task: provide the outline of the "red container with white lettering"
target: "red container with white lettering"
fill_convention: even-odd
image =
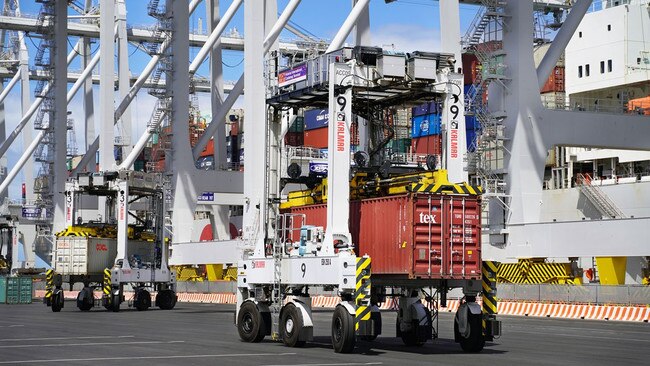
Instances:
[[[349,227],[357,255],[369,255],[372,260],[372,276],[377,279],[470,280],[481,280],[481,196],[465,195],[447,195],[418,193],[369,199],[351,202]],[[326,227],[326,204],[290,208],[284,212],[296,214],[306,214],[305,224]]]

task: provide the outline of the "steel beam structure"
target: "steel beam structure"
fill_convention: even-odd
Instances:
[[[127,35],[127,30],[126,7],[125,0],[117,0],[116,15],[116,25],[118,34],[117,41],[118,69],[118,94],[121,99],[125,97],[130,88],[130,78],[129,55]],[[123,155],[128,155],[131,150],[132,117],[130,109],[128,107],[120,118],[121,123],[120,128],[121,140],[119,144]]]
[[[8,29],[25,31],[30,32],[37,32],[36,24],[38,20],[24,17],[0,16],[0,29]],[[95,24],[88,24],[73,22],[68,23],[68,34],[71,36],[95,38],[99,38],[99,27]],[[130,28],[127,32],[129,42],[141,43],[148,42],[146,43],[155,42],[162,43],[165,39],[156,38],[153,30],[137,28]],[[226,36],[221,38],[222,47],[226,50],[243,51],[244,47],[244,39],[238,37]],[[300,52],[306,52],[305,48],[293,42],[280,42],[280,50],[287,53]],[[202,47],[208,39],[208,36],[199,34],[189,34],[189,47]],[[317,42],[313,45],[318,46]]]
[[[200,92],[211,93],[212,89],[210,85],[210,79],[205,77],[195,77],[193,79],[193,87],[195,91]],[[47,75],[41,70],[28,70],[26,74],[29,80],[33,81],[42,80],[47,80]],[[142,88],[164,87],[166,84],[164,77],[157,83],[159,84],[154,84],[152,78],[148,78],[142,81]],[[82,71],[69,71],[67,77],[69,83],[75,83],[80,77]],[[0,78],[6,78],[15,76],[17,73],[5,68],[0,68]],[[94,73],[85,81],[99,86],[100,80],[99,74]],[[228,94],[234,88],[234,82],[230,81],[224,82],[223,93]],[[130,78],[130,82],[131,88],[138,80],[140,75],[132,75]],[[117,88],[119,84],[118,76],[114,75],[115,87]],[[92,57],[88,57],[88,59],[84,65],[84,70]],[[92,56],[89,50],[88,55]],[[18,76],[20,79],[21,75]]]
[[[564,52],[569,42],[579,25],[591,4],[593,0],[578,0],[571,8],[569,13],[546,53],[537,68],[537,73],[539,88],[541,89],[544,85],[560,57]]]
[[[457,183],[468,181],[468,174],[466,165],[467,157],[467,149],[465,135],[466,128],[465,124],[464,111],[461,104],[458,104],[459,110],[455,117],[450,118],[449,108],[445,108],[443,115],[443,132],[447,147],[445,157],[444,166],[448,172],[448,178],[450,182]],[[440,18],[441,44],[442,52],[450,53],[454,54],[456,62],[453,69],[454,73],[462,72],[460,21],[459,4],[458,0],[440,1]],[[455,100],[465,101],[463,84],[461,78],[459,83],[454,85],[448,83],[448,93],[459,97]],[[453,145],[457,146],[457,154],[453,154],[448,148]],[[460,138],[454,138],[459,136],[463,136]]]
[[[52,230],[56,232],[64,228],[65,206],[64,195],[60,193],[65,191],[65,183],[67,176],[66,156],[67,152],[67,73],[66,52],[68,47],[67,22],[67,15],[68,9],[67,2],[58,1],[54,3],[55,14],[54,35],[54,55],[50,61],[53,65],[54,79],[54,86],[52,91],[54,96],[54,108],[53,115],[54,119],[49,121],[53,136],[54,142],[53,146],[54,152],[53,174],[51,192],[53,193],[54,219]],[[113,41],[114,32],[111,22],[106,32],[108,41]]]
[[[217,40],[210,50],[210,83],[212,91],[210,95],[211,107],[211,115],[216,115],[223,107],[223,103],[225,96],[222,57],[222,48],[220,40]],[[213,239],[218,240],[225,240],[230,239],[230,226],[229,207],[225,205],[215,205],[210,208],[213,219],[212,229]],[[213,162],[215,169],[226,165],[227,161],[226,140],[225,128],[219,128],[213,136],[215,142],[214,147]],[[217,31],[219,25],[229,21],[225,16],[221,19],[219,8],[220,4],[219,0],[206,0],[205,3],[208,29],[213,33]],[[208,263],[226,263],[224,262],[205,262]]]
[[[259,87],[259,82],[264,79],[263,59],[265,54],[264,43],[264,22],[265,8],[267,0],[256,2],[246,1],[244,5],[244,30],[246,46],[244,50],[244,75],[246,75],[244,86],[247,92],[244,102],[244,131],[255,131],[247,136],[246,145],[246,154],[252,158],[246,160],[246,167],[244,173],[244,190],[245,201],[243,219],[243,238],[247,245],[256,248],[255,256],[263,256],[264,252],[258,249],[264,247],[263,243],[266,236],[267,215],[266,186],[265,182],[267,151],[267,124],[265,92],[263,88]]]
[[[84,151],[87,151],[94,140],[96,135],[95,130],[95,112],[93,94],[93,86],[94,78],[91,77],[86,79],[84,83],[83,98],[84,126]],[[92,55],[91,44],[93,39],[85,37],[81,39],[83,50],[82,66],[87,69],[91,61]],[[92,0],[85,0],[85,11],[89,12],[92,7]],[[95,161],[91,161],[85,168],[89,171],[95,171]],[[68,75],[68,80],[70,83],[70,75]],[[99,75],[97,78],[97,83],[99,83]]]
[[[225,121],[225,116],[243,91],[245,82],[244,73],[240,77],[233,87],[227,99],[224,101],[223,106],[217,116],[213,116],[212,122],[209,124],[204,133],[199,139],[193,150],[193,155],[195,160],[205,147],[218,128],[222,128]],[[291,0],[285,8],[270,32],[266,37],[263,43],[263,54],[267,53],[292,15],[299,4],[301,0]],[[246,55],[243,59],[246,60]]]
[[[338,49],[342,47],[347,37],[350,33],[361,15],[366,13],[370,0],[358,0],[354,6],[343,24],[337,33],[327,49],[326,52],[331,52]]]
[[[115,42],[113,32],[115,21],[115,0],[100,0],[101,15],[100,42],[100,53],[106,55],[100,62],[100,79],[99,102],[99,119],[100,123],[99,134],[99,170],[106,170],[113,169],[115,164],[114,151],[115,136],[113,124],[114,124],[114,101],[115,97],[113,79],[115,72]]]
[[[23,114],[23,116],[17,126],[2,144],[0,147],[0,157],[4,156],[4,155],[15,139],[22,131],[25,126],[43,102],[43,98],[39,97],[32,103],[26,113]],[[69,65],[75,57],[80,52],[82,43],[78,42],[73,49],[68,55],[66,65]],[[41,95],[46,95],[50,88],[49,84],[44,87]]]
[[[529,88],[538,82],[532,55],[533,39],[533,2],[509,0],[505,4],[506,15],[503,40],[504,62],[507,66],[504,84],[507,88],[507,95],[502,87],[490,85],[490,111],[505,115],[505,161],[507,173],[505,177],[507,194],[510,198],[508,213],[506,217],[506,245],[489,245],[484,247],[484,258],[503,259],[522,253],[531,256],[566,257],[568,252],[582,257],[610,251],[612,243],[606,236],[590,241],[588,250],[582,251],[577,243],[583,242],[584,229],[578,229],[579,222],[567,230],[548,223],[540,223],[542,201],[542,184],[547,151],[555,146],[579,146],[620,149],[650,150],[650,127],[645,116],[547,110],[542,105],[537,88]],[[637,226],[636,221],[615,219],[601,221],[592,225],[603,225],[613,232],[629,232],[629,228]],[[558,230],[562,231],[564,245],[556,245],[548,242]],[[622,250],[616,252],[619,256],[640,255],[637,251]],[[545,224],[549,235],[538,235],[540,224]],[[644,231],[637,231],[638,237],[630,242],[645,240]]]

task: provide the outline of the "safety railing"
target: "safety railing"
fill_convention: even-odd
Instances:
[[[572,285],[534,284],[529,285],[519,284],[509,284],[501,283],[496,286],[499,300],[518,301],[554,302],[595,304],[604,305],[610,304],[623,305],[646,305],[650,304],[650,286],[636,285],[598,285],[590,284],[578,286]]]

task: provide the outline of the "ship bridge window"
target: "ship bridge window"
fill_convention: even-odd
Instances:
[[[583,66],[578,66],[578,78],[582,78],[583,76]]]
[[[611,24],[608,24],[607,26],[607,30],[610,31],[611,31]]]
[[[588,64],[586,65],[585,66],[585,77],[589,77],[590,75],[590,65]]]
[[[605,63],[606,62],[602,61],[600,63],[600,73],[603,74],[605,73]]]
[[[580,30],[579,34],[579,38],[582,38],[582,33]]]
[[[612,59],[608,60],[608,72],[612,72],[612,60],[610,60]]]

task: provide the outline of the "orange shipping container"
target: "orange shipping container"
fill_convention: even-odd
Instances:
[[[563,67],[556,66],[551,74],[543,86],[540,91],[541,93],[556,92],[565,92],[565,68]]]

